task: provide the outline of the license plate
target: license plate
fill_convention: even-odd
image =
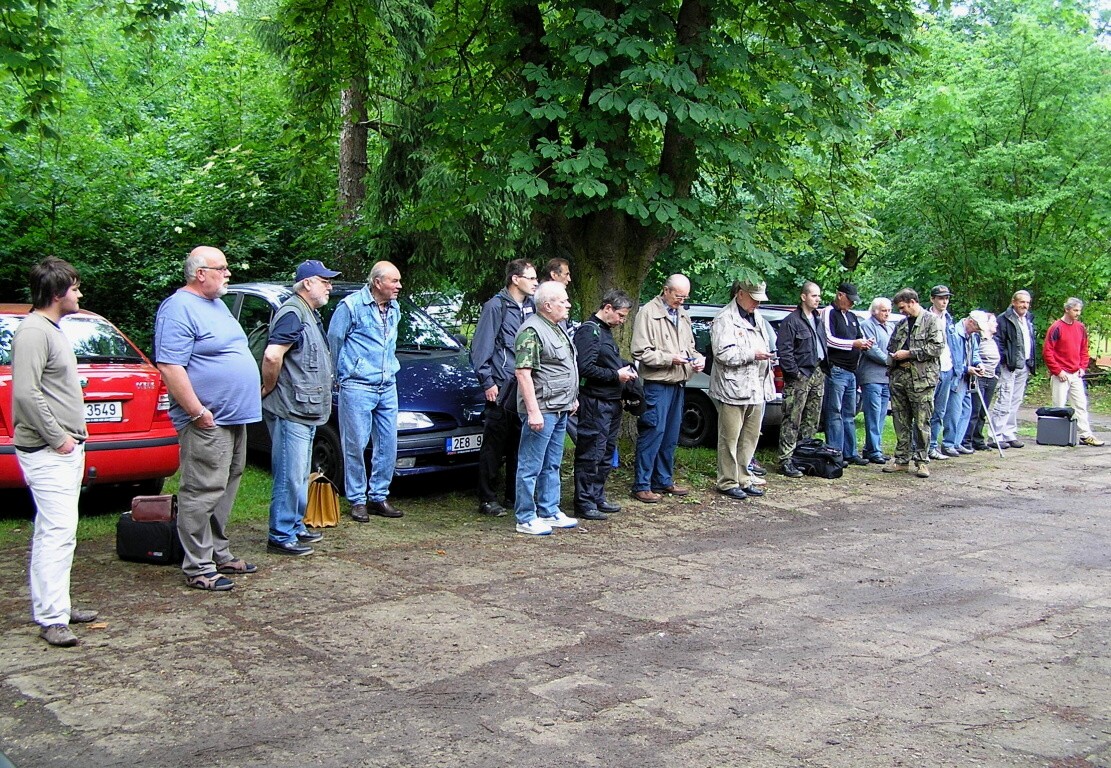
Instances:
[[[118,422],[122,421],[122,401],[94,401],[96,402],[85,402],[85,416],[86,422]]]
[[[450,437],[446,439],[446,452],[450,454],[474,452],[481,448],[482,438],[482,434],[474,434]]]

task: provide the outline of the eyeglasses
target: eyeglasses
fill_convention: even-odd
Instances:
[[[226,265],[214,267],[206,266],[201,266],[197,268],[200,269],[213,271],[216,271],[227,274],[231,274],[230,268]]]

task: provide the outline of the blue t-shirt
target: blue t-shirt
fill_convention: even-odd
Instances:
[[[201,402],[213,415],[216,425],[227,426],[251,423],[261,420],[261,388],[260,371],[249,349],[247,337],[222,300],[210,300],[186,290],[180,289],[161,303],[155,322],[155,347],[156,363],[184,366],[195,393]],[[171,407],[170,416],[176,428],[181,430],[191,417],[176,402]]]

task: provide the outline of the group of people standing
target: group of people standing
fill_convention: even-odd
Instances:
[[[689,313],[690,279],[674,274],[634,317],[630,360],[622,358],[612,332],[628,320],[634,301],[620,289],[606,292],[594,313],[571,334],[568,261],[553,258],[539,275],[531,262],[519,258],[506,265],[504,289],[484,304],[471,347],[471,363],[487,400],[479,465],[479,513],[500,517],[513,509],[519,534],[544,535],[621,511],[606,493],[624,409],[638,415],[632,498],[645,504],[691,493],[676,482],[674,462],[683,412],[685,383],[710,367],[710,395],[719,409],[716,491],[738,500],[764,495],[765,471],[753,458],[766,404],[775,398],[774,366],[783,369],[785,412],[779,440],[779,472],[791,478],[802,474],[791,461],[797,443],[813,436],[824,412],[826,442],[841,450],[846,465],[882,464],[884,472],[910,471],[927,478],[929,463],[987,448],[1021,448],[1016,417],[1035,364],[1036,339],[1029,292],[1019,290],[999,318],[979,310],[956,322],[947,311],[951,293],[944,284],[931,289],[928,309],[911,288],[873,301],[866,320],[851,311],[860,298],[852,283],[839,284],[832,304],[820,310],[821,290],[813,281],[802,285],[799,304],[774,331],[758,310],[767,297],[764,283],[739,282],[711,327],[712,360],[698,353]],[[331,416],[333,388],[338,388],[345,485],[353,521],[403,516],[387,499],[396,461],[399,297],[402,276],[389,261],[374,264],[364,287],[341,300],[326,331],[318,310],[327,303],[337,272],[312,259],[297,266],[293,294],[272,317],[260,372],[242,328],[222,300],[232,274],[225,255],[217,248],[200,246],[184,260],[185,284],[160,305],[155,321],[154,358],[172,398],[170,415],[178,432],[181,461],[177,529],[185,554],[182,567],[189,587],[211,591],[231,590],[231,576],[253,573],[258,567],[232,554],[226,528],[246,459],[246,424],[263,420],[271,433],[273,482],[267,551],[276,555],[306,556],[323,536],[303,524],[314,434]],[[95,620],[96,611],[71,607],[68,593],[87,431],[75,356],[58,323],[79,310],[80,278],[71,264],[50,257],[30,271],[33,313],[21,323],[12,340],[14,437],[18,460],[37,507],[30,573],[33,614],[47,643],[69,647],[79,642],[68,625]],[[1100,446],[1088,423],[1084,376],[1090,362],[1080,300],[1071,297],[1044,339],[1042,354],[1051,375],[1053,404],[1073,406],[1082,444]],[[574,517],[562,511],[560,470],[564,438],[575,414]],[[883,454],[880,435],[889,404],[898,441],[893,456]],[[863,450],[857,450],[855,423],[857,387],[861,391],[866,428]],[[892,304],[904,317],[891,323]],[[370,476],[364,458],[372,445]]]
[[[839,284],[834,301],[819,313],[820,288],[810,281],[803,286],[799,306],[780,325],[777,348],[784,377],[785,416],[779,443],[780,473],[790,477],[802,476],[791,460],[798,441],[814,435],[824,414],[826,442],[843,453],[845,465],[882,464],[885,472],[909,471],[913,462],[916,476],[929,477],[929,463],[988,449],[1023,448],[1018,432],[1018,415],[1028,379],[1036,367],[1036,335],[1029,291],[1016,291],[1009,308],[998,317],[977,309],[958,321],[947,311],[952,294],[945,284],[931,288],[929,307],[921,306],[916,290],[903,289],[890,300],[878,296],[870,305],[869,317],[860,321],[851,310],[860,298],[853,284]],[[1090,431],[1083,377],[1090,362],[1087,334],[1079,318],[1083,302],[1070,297],[1063,317],[1052,325],[1043,343],[1043,358],[1050,370],[1054,405],[1073,407],[1082,444],[1096,446],[1105,444]],[[897,440],[894,456],[885,456],[881,446],[882,427],[890,407]],[[866,441],[861,452],[857,450],[854,424],[857,387],[861,393]],[[889,320],[893,305],[905,317],[896,324]]]

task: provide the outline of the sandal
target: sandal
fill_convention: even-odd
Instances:
[[[234,558],[217,566],[217,572],[225,574],[249,574],[254,573],[258,570],[256,565],[248,563],[240,558]]]
[[[187,578],[187,586],[194,588],[209,591],[227,591],[233,588],[235,584],[231,580],[219,575],[215,572],[210,572]]]

